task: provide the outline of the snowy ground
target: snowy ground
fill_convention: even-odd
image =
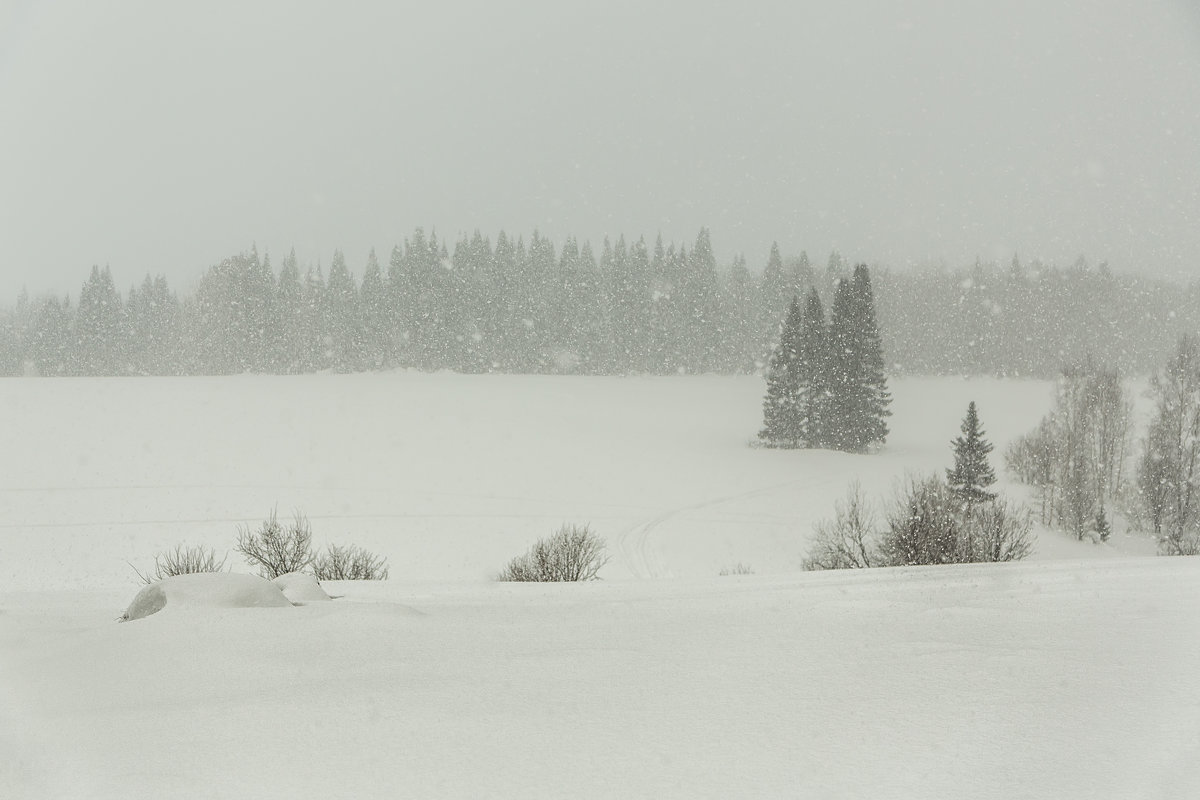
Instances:
[[[967,401],[974,399],[997,453],[1049,409],[1048,383],[916,378],[894,382],[893,438],[874,456],[751,449],[764,385],[754,378],[617,379],[393,374],[354,376],[5,381],[0,487],[0,797],[406,796],[411,797],[1194,797],[1200,789],[1200,560],[1151,558],[1153,543],[1121,530],[1103,547],[1043,532],[1035,560],[1027,564],[820,574],[797,572],[813,520],[828,516],[852,478],[880,497],[907,471],[945,468]],[[239,524],[256,524],[274,507],[307,512],[319,542],[359,543],[390,557],[392,580],[381,584],[332,584],[336,602],[284,608],[171,608],[125,625],[114,622],[138,591],[130,568],[183,541],[230,548]],[[608,540],[613,557],[601,583],[579,586],[499,585],[487,580],[504,562],[563,521],[587,521]],[[740,561],[752,565],[755,576],[716,577]]]

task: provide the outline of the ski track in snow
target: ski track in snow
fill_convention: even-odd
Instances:
[[[664,567],[657,553],[649,546],[651,534],[660,526],[680,515],[740,500],[773,493],[804,482],[796,480],[724,496],[670,509],[644,522],[622,529],[616,537],[615,548],[622,562],[636,579],[672,577],[670,570]]]

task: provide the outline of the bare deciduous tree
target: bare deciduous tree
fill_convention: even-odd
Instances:
[[[1156,400],[1156,411],[1145,440],[1138,481],[1144,505],[1160,540],[1160,552],[1167,555],[1188,555],[1200,553],[1200,476],[1197,469],[1200,464],[1200,345],[1194,337],[1186,336],[1180,340],[1175,358],[1152,380],[1152,392]]]
[[[1129,450],[1131,402],[1119,372],[1102,368],[1089,358],[1083,364],[1065,368],[1060,375],[1054,408],[1040,423],[1036,430],[1014,442],[1006,453],[1007,466],[1018,480],[1036,487],[1041,503],[1041,522],[1066,527],[1081,540],[1093,525],[1099,508],[1120,495],[1124,487],[1125,467]]]
[[[877,566],[880,559],[876,538],[874,513],[863,496],[861,486],[858,482],[853,482],[848,490],[845,500],[836,504],[834,520],[818,522],[808,555],[802,563],[805,570],[853,569]]]
[[[1151,525],[1155,536],[1161,538],[1166,520],[1171,491],[1171,464],[1167,456],[1170,449],[1170,430],[1158,420],[1154,420],[1149,426],[1143,445],[1143,453],[1138,465],[1138,490],[1143,512]]]
[[[1040,521],[1046,524],[1053,523],[1056,494],[1056,471],[1058,442],[1053,416],[1046,416],[1039,424],[1038,428],[1014,441],[1008,448],[1005,454],[1006,465],[1011,473],[1021,482],[1034,487],[1040,502]]]
[[[1095,423],[1092,429],[1093,440],[1092,447],[1095,457],[1096,497],[1109,498],[1120,492],[1126,480],[1126,466],[1129,456],[1131,433],[1132,401],[1118,370],[1098,370],[1092,378],[1092,399],[1095,415]]]

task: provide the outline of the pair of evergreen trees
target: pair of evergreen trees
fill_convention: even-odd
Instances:
[[[858,453],[886,440],[890,400],[884,368],[881,337],[876,320],[869,271],[864,264],[855,268],[852,279],[839,281],[828,323],[816,288],[810,290],[803,311],[798,298],[793,298],[781,329],[780,343],[769,357],[763,426],[758,436],[767,446],[791,448],[826,448]]]

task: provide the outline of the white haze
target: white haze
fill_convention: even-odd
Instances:
[[[9,304],[20,289],[77,293],[92,264],[109,264],[121,289],[157,272],[187,290],[204,267],[255,242],[277,258],[294,245],[302,262],[325,261],[340,247],[357,275],[372,245],[384,254],[418,224],[450,237],[475,229],[591,238],[622,232],[689,241],[707,224],[723,264],[740,250],[759,269],[772,240],[821,262],[831,249],[881,265],[1021,257],[1068,264],[1081,254],[1119,269],[1182,275],[1194,270],[1200,243],[1200,12],[1190,0],[1018,0],[1003,3],[870,0],[850,3],[582,2],[290,2],[167,4],[146,0],[112,3],[0,0],[0,303]]]

